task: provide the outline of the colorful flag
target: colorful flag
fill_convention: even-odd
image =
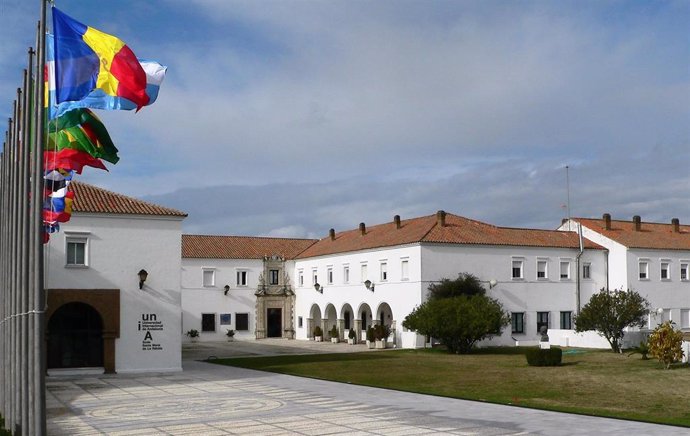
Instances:
[[[108,95],[100,89],[96,89],[87,96],[81,100],[77,101],[64,102],[60,104],[52,111],[51,118],[58,117],[66,112],[76,108],[87,108],[109,110],[132,110],[137,109],[137,105],[133,102],[123,97],[117,97]],[[146,92],[149,97],[149,101],[146,105],[147,107],[156,101],[162,81],[168,68],[154,61],[150,61],[138,60],[146,73]]]
[[[80,175],[84,166],[90,166],[108,171],[104,164],[98,159],[85,152],[71,149],[65,149],[58,151],[44,151],[44,170],[49,171],[56,169],[72,170]]]
[[[83,99],[95,89],[100,89],[107,95],[125,98],[135,104],[138,109],[149,103],[149,97],[146,93],[146,74],[132,51],[119,39],[76,21],[53,6],[54,57],[56,102],[75,101]]]
[[[65,149],[72,149],[86,152],[94,157],[103,159],[114,164],[119,161],[118,150],[113,143],[105,127],[98,117],[91,110],[84,108],[77,108],[66,113],[56,119],[48,122],[48,138],[46,148],[48,150],[59,151]]]

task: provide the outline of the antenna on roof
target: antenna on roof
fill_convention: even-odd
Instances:
[[[567,200],[566,205],[567,211],[568,227],[568,231],[571,231],[571,222],[570,201],[570,197],[569,176],[569,166],[567,165],[565,166],[566,174],[566,188]]]

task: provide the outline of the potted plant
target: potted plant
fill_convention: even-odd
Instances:
[[[366,331],[366,344],[368,349],[373,349],[375,345],[375,337],[374,328],[370,326]]]
[[[339,341],[338,329],[337,328],[334,324],[333,326],[329,333],[330,334],[331,342],[335,344],[337,344]]]
[[[351,345],[355,345],[356,343],[356,334],[354,330],[355,329],[350,328],[348,335],[348,344]]]
[[[186,336],[187,336],[190,338],[191,342],[197,342],[199,335],[199,331],[195,329],[192,329],[186,332]]]
[[[313,331],[314,333],[314,338],[316,342],[322,342],[323,338],[323,332],[320,326],[316,326]]]
[[[235,332],[233,329],[229,329],[226,331],[226,335],[227,337],[229,342],[232,342],[234,339]]]
[[[378,324],[375,328],[375,338],[376,342],[375,347],[378,349],[385,349],[387,345],[387,339],[390,335],[391,329],[389,325],[382,324]]]

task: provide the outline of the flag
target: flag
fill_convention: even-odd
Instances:
[[[138,109],[149,103],[149,97],[146,93],[146,74],[131,49],[119,39],[76,21],[53,6],[54,58],[56,103],[81,100],[95,89],[100,89],[107,95],[125,98],[135,104]]]
[[[74,191],[68,191],[64,197],[56,198],[49,198],[44,201],[43,212],[44,222],[48,223],[61,222],[67,222],[71,216],[74,197]]]
[[[98,159],[85,152],[68,148],[58,151],[44,151],[44,169],[48,171],[60,168],[66,170],[72,170],[80,175],[84,166],[90,166],[108,171],[104,164]]]
[[[103,159],[111,163],[115,164],[119,161],[118,150],[113,143],[107,130],[98,117],[91,110],[84,108],[78,108],[65,113],[56,119],[48,122],[48,137],[46,149],[56,151],[67,149],[72,149],[85,152],[94,157]]]
[[[119,97],[108,95],[100,89],[95,89],[87,96],[81,100],[75,101],[64,102],[58,105],[57,108],[52,110],[51,119],[59,116],[75,108],[87,108],[109,110],[130,110],[137,109],[137,105],[133,102],[123,97]],[[149,98],[148,106],[156,101],[162,81],[168,68],[157,62],[151,61],[139,60],[140,64],[146,73],[146,92]]]

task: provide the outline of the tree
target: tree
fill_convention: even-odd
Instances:
[[[430,300],[417,307],[403,320],[403,326],[411,330],[415,330],[419,333],[437,338],[448,348],[449,352],[461,354],[469,353],[477,341],[500,334],[503,327],[509,324],[510,320],[508,314],[504,312],[500,303],[496,300],[483,295],[461,295],[455,297]]]
[[[468,273],[460,273],[457,279],[453,280],[445,278],[441,279],[439,283],[432,283],[428,288],[428,300],[432,300],[456,297],[462,295],[484,295],[486,291],[481,282],[476,276]]]
[[[681,360],[683,356],[682,346],[683,338],[683,332],[675,329],[671,320],[657,326],[650,336],[648,341],[649,345],[649,353],[657,358],[664,365],[666,369],[670,368],[671,364]]]
[[[589,301],[582,309],[579,315],[575,318],[576,332],[582,332],[590,330],[594,330],[607,339],[614,352],[621,352],[621,342],[624,335],[623,330],[627,327],[642,327],[646,320],[649,306],[649,302],[638,293],[632,290],[617,290],[609,291],[602,288],[599,293],[593,295]]]

